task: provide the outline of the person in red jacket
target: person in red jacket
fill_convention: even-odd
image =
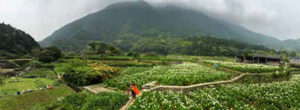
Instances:
[[[139,91],[135,83],[133,82],[132,82],[129,88],[129,91],[131,91],[132,98],[136,98],[136,95],[140,94],[139,93]]]

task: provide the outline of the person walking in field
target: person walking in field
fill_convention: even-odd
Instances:
[[[135,83],[133,82],[132,82],[129,88],[129,90],[131,93],[133,99],[137,97],[135,96],[139,94],[139,91]]]

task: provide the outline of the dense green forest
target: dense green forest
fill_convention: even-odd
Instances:
[[[109,54],[111,55],[116,54],[120,54],[120,50],[115,47],[118,47],[125,52],[152,53],[155,53],[163,55],[175,54],[186,55],[214,56],[236,56],[240,55],[261,54],[266,54],[273,55],[276,53],[274,50],[268,49],[262,46],[258,46],[242,43],[232,40],[228,40],[215,38],[207,36],[203,36],[199,37],[189,37],[185,38],[177,37],[157,37],[159,38],[143,37],[145,38],[138,37],[133,41],[128,40],[124,39],[125,40],[119,40],[119,42],[111,42],[112,45],[108,45],[104,43],[100,42],[93,42],[88,44],[88,51],[84,53],[99,54]],[[128,36],[127,35],[126,39],[135,39]],[[100,47],[102,49],[96,49]]]
[[[205,37],[200,37],[178,38],[171,38],[173,37],[159,38],[153,39],[149,38],[145,38],[137,41],[132,45],[132,50],[130,51],[135,51],[143,53],[153,52],[163,54],[165,55],[170,54],[194,55],[209,56],[235,56],[240,55],[260,53],[263,54],[274,54],[274,51],[271,50],[263,47],[264,46],[257,46],[246,44],[240,43],[236,41],[232,40],[228,40],[220,39],[204,36]],[[150,42],[152,43],[147,43]]]
[[[21,55],[28,54],[34,49],[36,49],[40,47],[38,43],[28,34],[9,25],[2,23],[0,25],[0,56],[9,57],[15,57]]]

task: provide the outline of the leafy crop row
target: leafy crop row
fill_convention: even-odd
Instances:
[[[275,72],[276,71],[281,69],[277,66],[266,65],[260,64],[251,64],[241,63],[231,62],[227,62],[211,61],[205,61],[206,63],[215,64],[219,64],[219,66],[229,69],[230,69],[242,72],[257,73],[271,72]]]
[[[35,107],[35,110],[53,110],[51,109],[60,110],[100,110],[98,109],[105,110],[118,110],[127,102],[128,98],[128,96],[124,94],[115,92],[104,92],[96,94],[92,94],[87,92],[80,92],[82,93],[73,94],[63,97],[58,98],[58,101],[53,103],[41,105]]]
[[[110,66],[121,67],[129,67],[133,66],[144,67],[151,67],[157,65],[159,64],[148,63],[144,62],[139,62],[136,60],[119,61],[117,60],[111,61],[107,61],[103,60],[102,62]]]
[[[128,110],[173,110],[177,109],[180,110],[190,110],[213,109],[273,109],[300,109],[300,81],[292,81],[290,82],[265,83],[261,84],[236,84],[214,88],[207,88],[187,93],[187,94],[182,93],[166,92],[148,92],[144,93],[141,97],[137,98],[134,103]]]
[[[209,82],[218,80],[222,80],[229,79],[232,75],[228,73],[220,71],[200,65],[196,64],[178,64],[180,65],[166,66],[160,66],[152,67],[154,68],[140,73],[130,74],[124,74],[113,78],[109,80],[105,81],[105,85],[125,90],[131,82],[135,82],[140,88],[143,85],[152,81],[158,81],[158,83],[165,85],[178,85],[178,86],[195,84],[198,83]]]

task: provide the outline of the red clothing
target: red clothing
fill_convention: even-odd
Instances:
[[[139,91],[137,87],[136,86],[132,86],[131,88],[133,92],[137,95],[139,94]]]

